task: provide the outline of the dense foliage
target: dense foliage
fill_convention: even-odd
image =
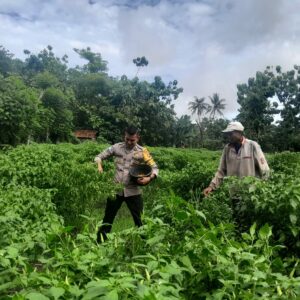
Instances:
[[[142,81],[137,77],[130,79],[125,75],[115,78],[108,75],[107,61],[103,60],[100,54],[92,52],[90,48],[73,50],[82,58],[88,62],[84,65],[69,69],[67,56],[56,57],[51,46],[49,46],[38,54],[34,54],[27,50],[23,51],[28,57],[23,61],[14,59],[12,53],[0,46],[0,144],[15,145],[31,141],[42,142],[51,142],[76,141],[72,132],[76,129],[92,129],[98,131],[98,138],[103,141],[116,142],[126,126],[132,124],[139,127],[146,138],[144,142],[150,145],[172,145],[177,142],[173,138],[176,128],[177,121],[173,103],[182,91],[175,79],[166,84],[159,76],[155,76],[152,82]],[[142,57],[143,64],[146,58]],[[141,67],[140,62],[136,66]]]
[[[239,114],[236,118],[247,125],[247,134],[257,140],[266,148],[270,150],[276,149],[280,151],[285,150],[295,151],[300,151],[300,67],[296,64],[293,69],[284,73],[279,65],[275,68],[268,66],[264,72],[257,72],[255,78],[249,78],[248,83],[237,85],[238,90],[237,94],[238,98],[237,102],[240,104]],[[278,140],[277,147],[274,147],[273,140]]]
[[[95,155],[106,146],[91,143],[77,145],[63,144],[55,145],[35,144],[4,150],[0,155],[0,294],[2,299],[141,299],[149,300],[174,299],[298,299],[300,295],[300,269],[298,264],[300,217],[299,213],[300,193],[300,183],[297,177],[300,166],[300,154],[286,152],[268,156],[273,175],[267,182],[249,178],[239,181],[229,178],[220,189],[207,199],[203,199],[201,191],[209,182],[217,166],[220,153],[203,150],[193,150],[166,148],[150,148],[160,168],[160,177],[144,189],[145,209],[144,226],[138,229],[132,227],[110,234],[109,239],[105,244],[97,245],[95,233],[100,222],[106,197],[114,192],[117,187],[112,184],[113,164],[107,161],[104,165],[104,174],[98,174],[95,165],[91,163]],[[228,192],[234,186],[242,201],[236,212],[232,208]]]
[[[74,129],[91,129],[97,131],[99,141],[113,143],[117,141],[127,125],[133,124],[140,128],[145,144],[153,146],[201,147],[215,150],[222,148],[222,136],[220,132],[229,121],[222,118],[227,102],[217,92],[208,97],[209,101],[204,98],[194,97],[194,100],[189,102],[189,108],[194,120],[188,114],[177,118],[174,107],[179,101],[179,97],[183,90],[175,78],[166,83],[159,75],[148,81],[142,80],[136,77],[142,67],[150,68],[151,64],[144,56],[133,59],[133,63],[137,66],[136,76],[125,75],[117,77],[108,76],[108,62],[103,59],[100,53],[94,53],[90,48],[73,50],[87,63],[81,66],[69,67],[67,55],[57,58],[51,46],[36,54],[24,49],[25,60],[15,59],[12,53],[0,45],[0,145],[16,145],[29,142],[75,142]],[[274,69],[270,66],[263,72],[257,72],[255,78],[249,78],[248,82],[237,85],[237,101],[240,106],[237,119],[244,124],[248,138],[256,140],[268,151],[298,151],[300,147],[300,85],[299,66],[295,65],[292,71],[283,72],[279,66]],[[280,143],[272,143],[275,139]]]

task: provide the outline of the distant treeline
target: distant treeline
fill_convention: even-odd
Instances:
[[[129,78],[125,75],[118,77],[109,76],[107,67],[108,63],[102,57],[100,53],[94,53],[90,48],[73,50],[82,58],[86,60],[86,65],[69,68],[67,55],[60,58],[55,55],[51,46],[49,46],[36,55],[25,49],[26,60],[16,59],[10,51],[0,45],[0,145],[14,145],[33,142],[76,142],[73,132],[77,129],[92,129],[98,132],[98,140],[111,143],[119,141],[126,126],[135,125],[141,129],[143,143],[152,146],[202,147],[219,150],[222,146],[222,136],[221,131],[229,121],[217,117],[225,109],[225,100],[214,94],[210,99],[210,104],[206,103],[204,98],[196,98],[190,102],[190,111],[197,116],[197,123],[193,123],[189,114],[178,118],[174,110],[174,103],[183,90],[176,80],[165,83],[160,76],[155,76],[152,82],[142,81],[137,77]],[[300,76],[297,65],[293,70],[283,74],[278,66],[275,73],[269,66],[264,73],[259,72],[245,84],[238,85],[237,100],[241,107],[237,119],[243,122],[247,130],[248,137],[258,140],[268,151],[281,150],[300,150],[299,116],[300,108]],[[132,59],[138,69],[148,66],[148,60],[144,57]],[[276,113],[281,115],[280,121],[274,125],[273,118]]]

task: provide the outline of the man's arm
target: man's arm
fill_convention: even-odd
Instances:
[[[98,170],[101,174],[103,171],[102,164],[102,160],[104,160],[114,155],[115,152],[114,145],[113,145],[102,152],[96,156],[94,160],[98,165]]]
[[[270,175],[270,169],[263,153],[259,144],[255,142],[253,142],[254,148],[254,155],[255,163],[259,171],[260,177],[263,179],[268,179]]]
[[[203,192],[205,196],[207,196],[214,190],[218,188],[221,184],[223,180],[226,175],[227,170],[226,157],[226,148],[224,148],[219,164],[219,166],[217,172],[216,172],[214,177],[211,181],[209,185]]]
[[[143,150],[143,157],[144,163],[152,167],[152,172],[150,176],[148,177],[141,178],[138,180],[140,184],[144,184],[145,185],[149,183],[149,182],[153,180],[158,176],[158,171],[159,173],[158,167],[148,150],[145,147]]]

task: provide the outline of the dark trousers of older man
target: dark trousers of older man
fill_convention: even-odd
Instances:
[[[130,211],[134,221],[135,225],[139,227],[142,226],[141,216],[143,209],[143,201],[141,195],[136,195],[127,197],[116,195],[115,199],[107,199],[104,218],[103,219],[102,224],[99,229],[97,235],[97,242],[100,243],[107,239],[107,235],[111,230],[114,219],[123,202],[126,202],[127,206]]]

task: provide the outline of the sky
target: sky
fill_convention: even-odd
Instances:
[[[174,103],[177,115],[190,114],[188,103],[196,97],[206,97],[207,103],[214,92],[226,100],[225,118],[232,119],[237,115],[239,107],[236,100],[237,84],[244,83],[258,71],[264,71],[265,67],[281,65],[285,71],[292,69],[295,64],[300,65],[300,0],[161,0],[11,0],[0,0],[0,43],[18,58],[24,59],[23,49],[27,49],[34,53],[38,53],[48,45],[52,46],[56,55],[61,57],[66,53],[69,57],[69,66],[81,65],[85,63],[72,49],[91,47],[92,51],[100,53],[108,63],[109,75],[114,76],[127,75],[130,79],[136,75],[137,70],[132,61],[135,57],[145,56],[149,62],[148,66],[140,70],[139,75],[141,79],[152,81],[155,76],[160,76],[167,83],[175,78],[184,91]]]

